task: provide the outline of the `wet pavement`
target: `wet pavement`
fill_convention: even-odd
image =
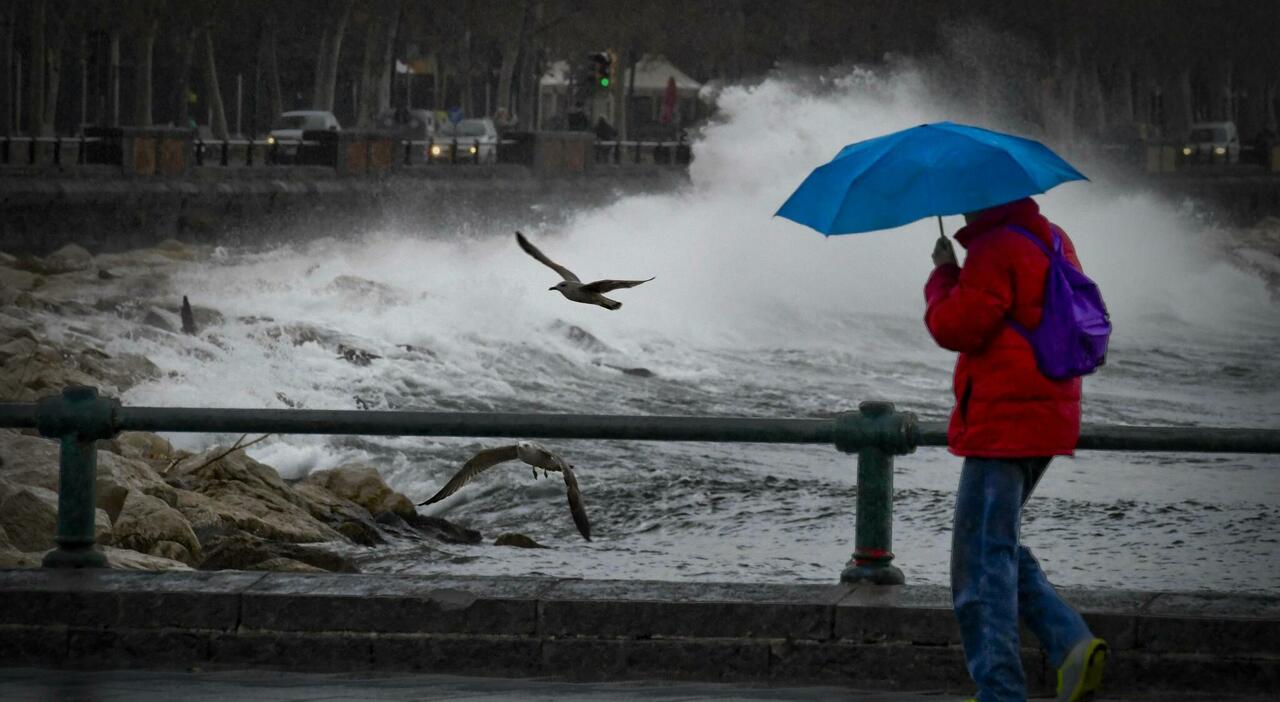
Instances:
[[[118,671],[85,672],[39,669],[0,669],[0,699],[9,702],[113,702],[246,700],[250,702],[464,700],[469,702],[582,700],[678,702],[692,700],[792,701],[797,700],[850,700],[854,702],[954,702],[963,698],[954,694],[856,691],[837,687],[764,687],[656,681],[591,683],[575,683],[543,679],[507,679],[434,675],[364,676],[237,671],[221,672],[174,672]],[[1101,698],[1123,700],[1178,700],[1188,702],[1262,702],[1263,696],[1179,695],[1167,693]]]

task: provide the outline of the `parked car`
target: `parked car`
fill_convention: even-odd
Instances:
[[[402,148],[405,141],[418,142],[412,152],[414,161],[424,161],[429,160],[428,148],[430,143],[435,137],[437,130],[436,114],[432,110],[396,108],[379,114],[374,123],[379,130],[392,134],[397,143],[397,149]]]
[[[428,159],[435,161],[449,161],[451,149],[456,144],[456,161],[463,162],[476,159],[481,163],[496,163],[499,137],[493,120],[488,118],[461,119],[458,123],[445,123],[440,126],[435,135],[435,143],[429,148]]]
[[[281,161],[296,158],[304,131],[322,130],[329,131],[340,131],[340,126],[336,118],[331,112],[316,110],[298,110],[285,112],[278,117],[267,137],[268,144],[273,146],[279,141],[279,148],[274,152]]]
[[[1187,141],[1182,150],[1183,160],[1202,162],[1227,163],[1238,163],[1240,152],[1240,142],[1236,125],[1230,121],[1204,122],[1192,124]]]

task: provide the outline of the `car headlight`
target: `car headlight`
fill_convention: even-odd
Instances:
[[[473,145],[473,146],[469,147],[469,153],[473,155],[477,153],[477,147]]]
[[[276,138],[273,136],[269,135],[266,140],[267,145],[274,145],[276,142]]]
[[[1182,154],[1185,156],[1190,156],[1194,153],[1194,149],[1189,146],[1182,148]]]
[[[442,149],[440,145],[432,145],[430,148],[430,154],[433,156],[440,156],[442,153]]]
[[[1214,147],[1214,154],[1220,156],[1224,155],[1228,152],[1225,147]]]

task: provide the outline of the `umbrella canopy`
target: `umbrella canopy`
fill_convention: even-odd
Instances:
[[[810,227],[826,235],[863,232],[896,227],[927,217],[973,212],[1041,193],[1065,181],[1088,179],[1045,146],[1037,141],[949,122],[922,125],[846,146],[828,163],[815,169],[775,214]]]

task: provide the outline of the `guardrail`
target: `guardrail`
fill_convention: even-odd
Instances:
[[[664,165],[674,164],[685,165],[690,164],[692,156],[691,149],[682,137],[676,141],[651,141],[637,140],[632,141],[610,140],[597,140],[594,145],[596,163],[607,163],[620,164],[629,162],[636,164],[647,162],[642,157],[647,150],[649,163]]]
[[[85,386],[69,386],[60,394],[32,403],[0,403],[0,427],[37,429],[43,436],[60,439],[60,470],[57,548],[45,556],[45,567],[103,567],[106,559],[94,547],[96,441],[115,437],[120,431],[216,432],[443,436],[812,444],[830,444],[843,453],[858,454],[854,552],[841,581],[901,585],[905,576],[893,563],[892,542],[893,457],[911,453],[919,446],[946,446],[946,425],[942,422],[919,422],[913,413],[896,411],[892,402],[864,401],[856,412],[845,412],[826,419],[431,412],[414,411],[294,410],[128,407]],[[1085,425],[1077,448],[1120,451],[1280,453],[1280,430]]]
[[[86,163],[86,151],[89,145],[101,142],[101,138],[81,136],[65,137],[61,136],[49,137],[38,137],[5,135],[0,137],[0,165],[36,165],[38,161],[39,144],[51,145],[52,165],[76,164],[81,165]],[[18,156],[17,144],[27,144],[25,156]]]
[[[336,154],[330,153],[331,145],[311,139],[247,138],[207,139],[197,136],[191,142],[191,160],[195,167],[245,167],[291,165],[335,165]],[[525,142],[519,139],[503,138],[497,140],[431,138],[427,139],[392,139],[399,167],[434,165],[471,165],[501,163],[530,163],[533,157]],[[93,164],[120,165],[119,139],[80,135],[76,136],[37,137],[0,135],[0,166],[33,166],[50,163],[55,166]],[[692,159],[690,145],[682,139],[676,141],[594,141],[594,162],[598,164],[624,164],[687,165]],[[115,156],[95,155],[93,147],[98,144],[117,146]],[[304,150],[311,152],[300,157]]]

